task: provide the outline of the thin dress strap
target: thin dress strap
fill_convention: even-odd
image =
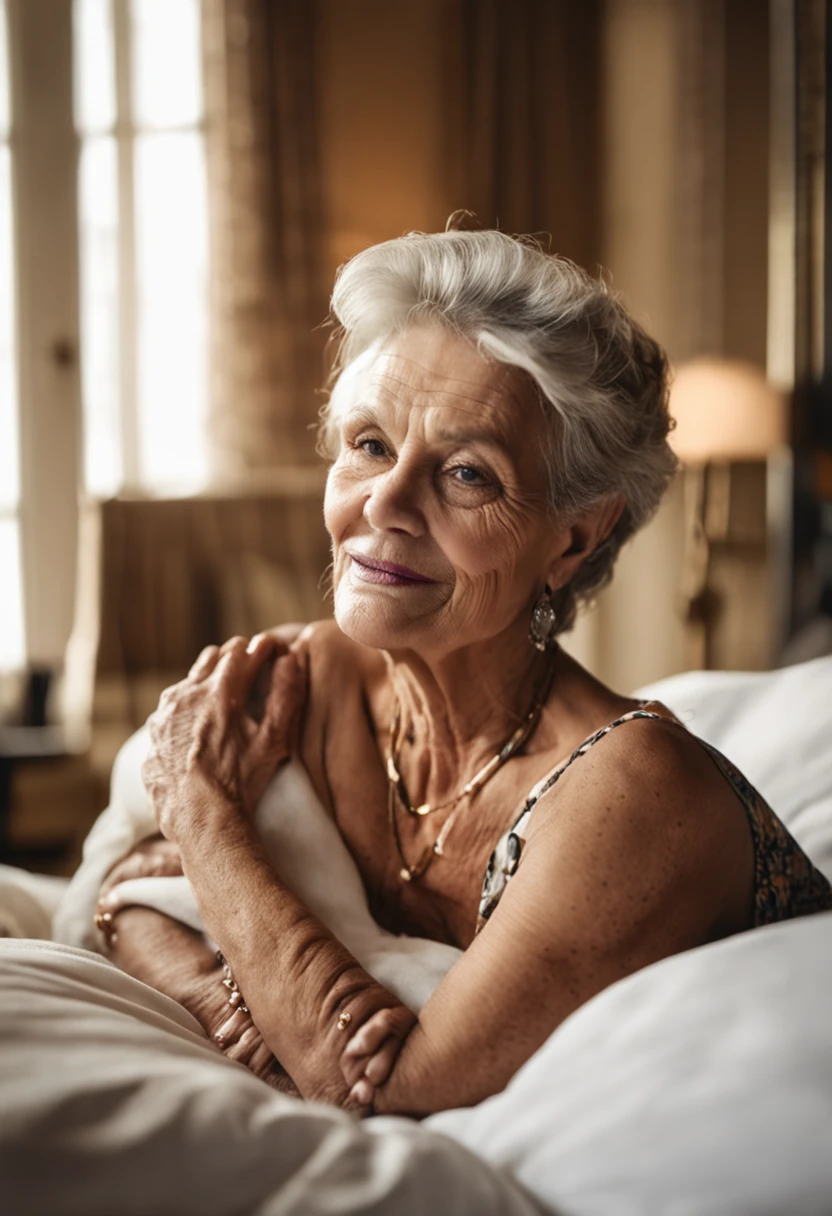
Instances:
[[[673,717],[639,708],[623,715],[604,726],[584,740],[570,755],[542,778],[531,790],[513,824],[501,838],[490,857],[482,885],[477,933],[494,910],[509,879],[516,871],[523,845],[525,828],[535,806],[542,796],[550,791],[570,765],[613,729],[628,721],[640,718],[655,719],[674,722],[686,731],[685,725]],[[642,701],[641,706],[654,703],[650,701]]]
[[[768,804],[739,770],[715,747],[691,732],[690,736],[702,747],[731,786],[745,809],[751,833],[755,864],[755,892],[753,922],[755,926],[789,918],[832,909],[832,886],[806,855]],[[669,712],[662,714],[647,710],[642,706],[659,702],[645,701],[640,708],[621,716],[590,736],[568,757],[534,786],[511,829],[504,834],[490,858],[482,887],[477,933],[493,912],[509,880],[517,869],[529,818],[538,800],[552,788],[570,765],[613,729],[636,718],[659,719],[672,722],[688,733],[685,725]]]
[[[640,718],[654,719],[674,722],[686,730],[683,724],[676,719],[640,708],[617,718],[595,732],[576,748],[566,760],[560,763],[537,783],[530,792],[512,830],[516,829],[517,825],[524,815],[529,814],[538,800],[552,788],[572,763],[587,752],[591,747],[612,730],[626,722]]]

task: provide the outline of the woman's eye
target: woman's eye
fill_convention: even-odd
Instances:
[[[444,484],[444,493],[447,501],[465,508],[478,507],[495,500],[501,496],[502,488],[495,478],[470,465],[458,465],[446,470]]]
[[[364,440],[359,442],[358,447],[372,457],[382,457],[386,455],[386,451],[383,444],[379,441],[375,439]]]
[[[483,485],[487,483],[488,479],[478,470],[471,466],[458,466],[450,471],[455,479],[460,482],[467,485]]]

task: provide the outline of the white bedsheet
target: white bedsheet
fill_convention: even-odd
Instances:
[[[501,1094],[474,1109],[440,1113],[420,1125],[386,1118],[358,1126],[342,1114],[282,1098],[218,1055],[181,1008],[111,968],[96,955],[41,943],[0,941],[0,1176],[14,1212],[62,1213],[415,1212],[515,1213],[533,1210],[509,1177],[526,1187],[540,1210],[573,1216],[831,1216],[832,1200],[832,914],[758,930],[661,962],[611,987],[569,1018]],[[832,874],[832,658],[764,676],[687,675],[650,688],[696,730],[735,760],[775,807],[816,862]]]
[[[52,944],[9,940],[0,943],[0,1174],[7,1211],[58,1216],[272,1213],[464,1213],[479,1216],[553,1211],[563,1216],[824,1216],[832,1212],[832,1038],[828,1005],[832,988],[832,913],[759,930],[663,961],[611,987],[569,1018],[501,1094],[473,1109],[444,1112],[419,1125],[388,1118],[358,1124],[338,1111],[284,1098],[214,1051],[181,1007],[112,968],[95,954]]]
[[[462,1146],[406,1120],[383,1120],[384,1127],[362,1124],[334,1108],[304,1103],[278,1094],[213,1049],[181,1006],[125,975],[93,953],[51,943],[9,939],[0,942],[0,1209],[9,1216],[235,1216],[245,1213],[276,1216],[374,1212],[416,1216],[428,1210],[462,1216],[533,1216],[538,1210],[500,1169],[492,1170]]]

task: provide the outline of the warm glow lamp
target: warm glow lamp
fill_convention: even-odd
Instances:
[[[676,427],[671,436],[671,444],[684,465],[702,465],[712,462],[762,461],[787,442],[785,397],[767,381],[762,371],[748,363],[709,358],[702,358],[682,366],[676,374],[671,390],[670,412],[676,421]]]
[[[750,363],[702,357],[679,368],[671,388],[670,411],[677,424],[669,440],[685,468],[686,528],[686,554],[683,572],[686,614],[691,652],[689,658],[690,666],[709,667],[713,623],[716,617],[718,600],[710,585],[711,543],[729,539],[731,465],[736,462],[765,461],[787,443],[787,409],[785,396],[767,381],[763,372]]]

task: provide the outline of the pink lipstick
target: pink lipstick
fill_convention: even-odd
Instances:
[[[410,569],[390,562],[349,553],[352,562],[356,568],[356,572],[362,580],[370,583],[386,585],[431,584],[437,581]]]

